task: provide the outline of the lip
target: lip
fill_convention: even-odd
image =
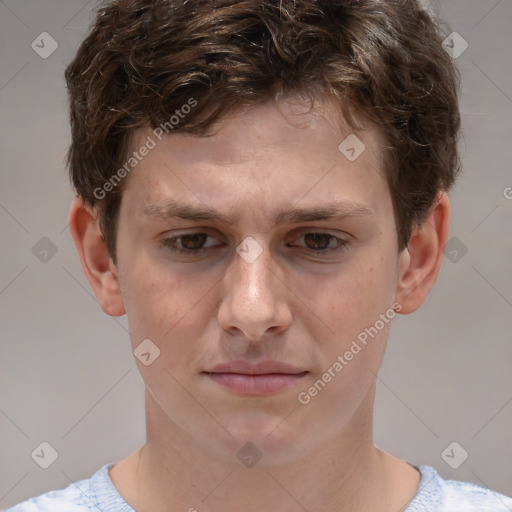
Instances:
[[[301,378],[305,376],[308,372],[288,364],[277,361],[264,361],[255,365],[242,361],[235,361],[231,362],[219,364],[215,366],[208,371],[204,372],[210,379],[224,387],[243,395],[254,396],[262,396],[284,390],[296,384]]]
[[[209,373],[233,373],[250,375],[279,374],[287,374],[291,375],[301,373],[305,370],[282,362],[270,360],[263,361],[257,364],[252,364],[242,360],[223,363],[219,364],[206,371]]]

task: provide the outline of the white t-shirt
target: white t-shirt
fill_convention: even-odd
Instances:
[[[430,466],[414,466],[421,472],[421,478],[418,491],[404,512],[512,512],[512,498],[475,484],[471,483],[442,479],[436,470]],[[135,512],[122,498],[110,479],[108,472],[114,463],[110,463],[102,467],[91,477],[74,483],[63,489],[51,491],[23,502],[7,510],[7,512]],[[200,511],[202,503],[198,503],[196,508]]]

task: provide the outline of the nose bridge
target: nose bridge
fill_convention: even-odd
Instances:
[[[225,330],[234,331],[251,339],[260,339],[268,329],[283,328],[288,324],[291,318],[287,307],[284,286],[277,276],[277,267],[268,247],[261,240],[257,242],[253,239],[245,240],[238,248],[231,269],[224,277],[222,302],[219,312],[219,321]]]
[[[242,298],[250,303],[263,299],[271,299],[273,294],[276,290],[271,290],[272,286],[271,257],[268,249],[259,249],[250,243],[241,244],[238,251],[238,255],[234,263],[234,272],[233,279],[236,291]]]

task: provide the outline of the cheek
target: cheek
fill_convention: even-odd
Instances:
[[[309,276],[297,281],[300,285],[297,294],[313,314],[308,315],[311,319],[309,326],[313,333],[325,332],[317,340],[319,344],[326,343],[330,340],[336,340],[342,346],[349,341],[368,325],[372,325],[393,304],[394,290],[389,267],[384,261],[378,259],[374,261],[362,261],[345,266],[340,266],[339,270],[328,275],[316,276]]]
[[[129,261],[125,261],[125,268],[130,270],[122,273],[121,287],[133,344],[140,338],[158,339],[174,324],[184,315],[183,311],[187,306],[186,288],[183,286],[183,282],[174,275],[167,275],[155,266],[154,262],[146,261],[142,258],[132,257]]]
[[[326,279],[321,286],[315,287],[308,297],[308,303],[317,305],[319,311],[327,312],[322,320],[335,332],[327,337],[317,337],[317,343],[322,346],[322,367],[313,381],[318,383],[311,391],[315,395],[316,411],[320,415],[329,410],[329,404],[335,404],[341,410],[352,411],[363,398],[375,380],[375,376],[383,360],[390,327],[395,314],[392,308],[394,296],[392,264],[392,257],[387,261],[380,255],[366,261],[362,260],[345,272],[340,272],[336,278]]]
[[[160,349],[159,364],[172,371],[182,371],[197,358],[197,340],[201,339],[214,310],[212,300],[215,295],[215,279],[206,275],[195,278],[189,274],[183,274],[160,267],[153,262],[132,262],[130,274],[124,276],[126,285],[123,295],[126,308],[133,350],[145,339],[150,339]]]

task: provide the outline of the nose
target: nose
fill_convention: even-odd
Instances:
[[[222,290],[222,300],[218,314],[218,321],[223,330],[234,336],[239,336],[251,341],[261,341],[264,336],[282,334],[287,330],[292,320],[292,316],[289,303],[291,292],[284,282],[277,265],[268,248],[261,243],[262,253],[253,261],[247,260],[235,253],[232,266],[225,275],[221,284]]]

